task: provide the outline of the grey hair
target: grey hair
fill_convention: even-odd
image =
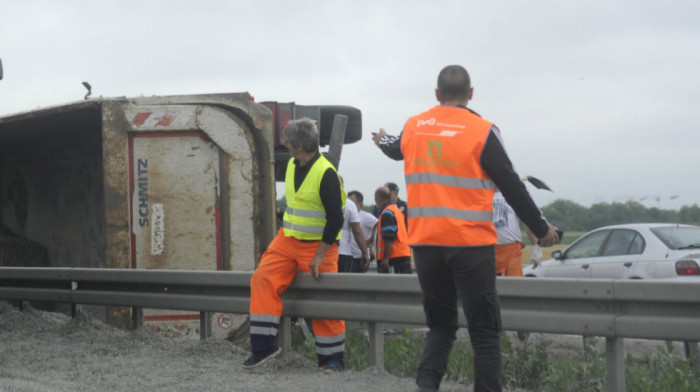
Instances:
[[[457,65],[450,65],[442,69],[438,76],[437,85],[438,90],[443,100],[449,100],[458,99],[462,100],[467,98],[471,87],[469,74],[464,67]]]
[[[301,119],[290,121],[284,128],[283,133],[287,143],[299,148],[306,152],[313,153],[318,151],[319,141],[319,132],[314,120],[307,118],[301,118]]]

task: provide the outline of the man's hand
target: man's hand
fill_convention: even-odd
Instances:
[[[318,281],[320,281],[320,276],[319,267],[323,260],[323,256],[315,255],[309,264],[309,268],[313,278]]]
[[[378,132],[373,134],[372,138],[375,144],[375,145],[379,146],[381,138],[384,136],[388,135],[384,129],[382,128],[380,128]]]
[[[547,247],[552,246],[555,244],[559,243],[560,240],[556,231],[557,228],[550,223],[549,226],[549,230],[546,236],[542,238],[539,239],[538,244],[543,247]]]
[[[389,259],[387,258],[385,259],[383,259],[381,263],[382,270],[384,270],[388,271],[389,267]]]
[[[318,281],[320,281],[320,276],[319,267],[322,263],[326,253],[330,249],[331,245],[326,243],[322,241],[319,241],[319,245],[312,259],[309,264],[309,268],[313,278]]]
[[[530,263],[534,265],[535,268],[537,268],[541,262],[543,257],[541,247],[538,245],[531,245],[530,259]]]
[[[369,256],[367,254],[363,254],[362,259],[362,271],[365,272],[368,270],[370,262],[371,261]]]

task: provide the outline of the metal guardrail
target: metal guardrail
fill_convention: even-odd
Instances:
[[[700,341],[700,282],[641,281],[499,278],[497,282],[504,329],[561,334],[606,337],[607,391],[625,391],[625,378],[623,338],[633,338],[689,341]],[[0,267],[0,299],[42,301],[76,304],[116,306],[214,312],[248,313],[250,272],[47,268],[26,268]],[[285,321],[281,329],[280,342],[286,350],[291,348],[291,332],[289,317],[331,318],[369,322],[370,364],[383,368],[383,323],[425,325],[420,288],[415,275],[343,274],[323,274],[320,283],[313,280],[309,274],[299,274],[283,296]],[[466,321],[460,311],[460,325],[466,326]],[[208,328],[202,323],[203,338]]]

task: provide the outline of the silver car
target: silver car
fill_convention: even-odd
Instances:
[[[525,277],[586,278],[633,279],[646,279],[675,278],[685,276],[696,277],[700,284],[700,227],[696,226],[665,223],[631,224],[607,226],[592,231],[579,238],[563,251],[552,252],[552,258],[537,265],[530,265],[522,269]]]

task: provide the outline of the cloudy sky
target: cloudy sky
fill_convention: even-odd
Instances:
[[[408,117],[436,105],[433,92],[438,71],[447,64],[463,64],[470,72],[476,93],[469,106],[500,127],[508,151],[519,173],[537,176],[554,188],[554,194],[527,186],[540,206],[561,197],[587,206],[600,202],[639,201],[648,206],[671,208],[700,203],[700,21],[700,1],[637,1],[427,1],[423,2],[391,1],[127,1],[1,0],[0,5],[0,50],[5,76],[0,83],[0,115],[79,100],[86,94],[81,81],[90,81],[95,96],[113,97],[236,92],[247,91],[259,101],[351,105],[363,110],[363,141],[344,147],[340,170],[348,189],[360,189],[371,201],[374,189],[388,180],[398,183],[405,197],[402,163],[389,160],[371,143],[371,133],[382,127],[397,135]]]

